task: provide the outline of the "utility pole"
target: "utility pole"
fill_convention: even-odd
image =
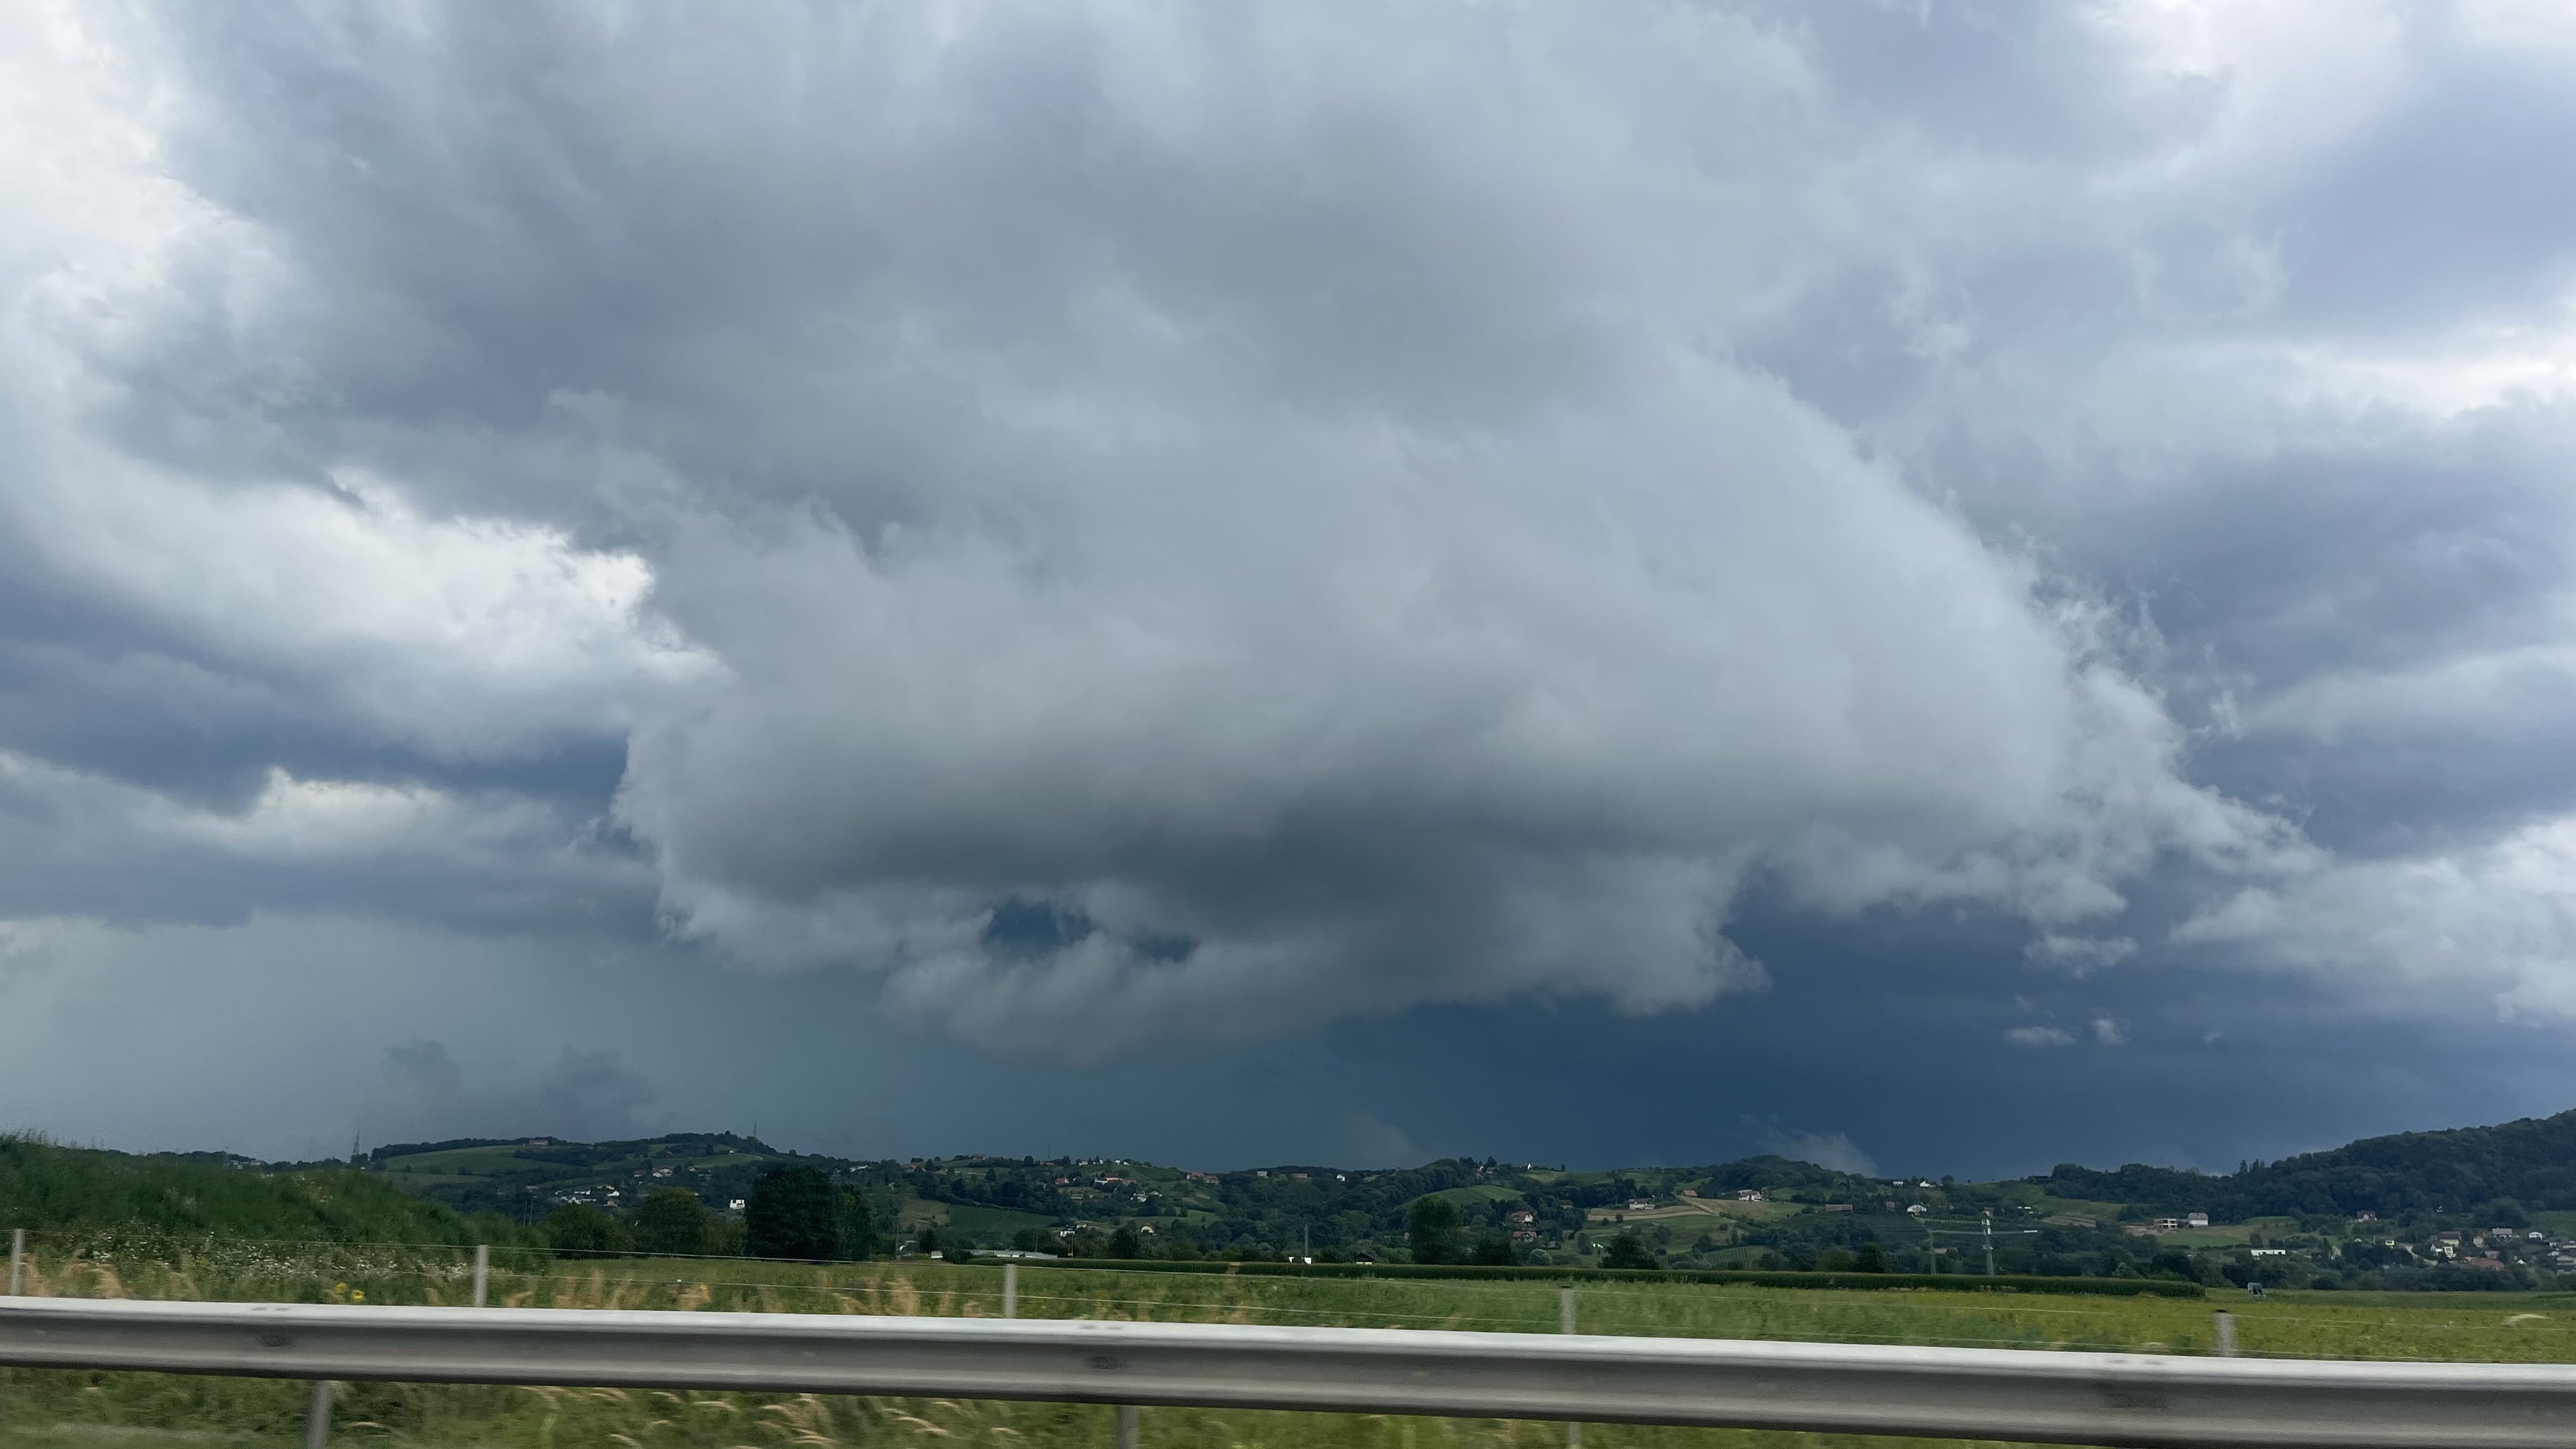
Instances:
[[[1997,1270],[1994,1247],[1995,1232],[1991,1210],[1979,1219],[1976,1229],[1934,1229],[1928,1217],[1925,1223],[1927,1247],[1931,1247],[1936,1236],[1973,1236],[1980,1238],[1985,1258],[1985,1271],[1988,1276],[1996,1276]],[[2037,1236],[2037,1229],[2005,1230],[2008,1236]]]

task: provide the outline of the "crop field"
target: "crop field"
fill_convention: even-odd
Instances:
[[[1584,1333],[2209,1353],[2215,1306],[2237,1314],[2241,1349],[2251,1355],[2576,1362],[2576,1295],[2215,1295],[2207,1300],[1932,1291],[1835,1292],[1647,1282],[1585,1282],[1575,1290]],[[333,1426],[336,1444],[534,1449],[828,1449],[835,1445],[957,1449],[1071,1449],[1115,1443],[1111,1411],[1090,1406],[626,1390],[365,1384],[345,1386]],[[1029,1265],[1020,1273],[1021,1316],[1555,1332],[1559,1286],[1541,1281],[1309,1279]],[[999,1268],[926,1262],[811,1265],[732,1259],[549,1260],[498,1254],[490,1297],[495,1306],[998,1316]],[[28,1289],[43,1295],[453,1305],[471,1299],[469,1259],[450,1247],[40,1240]],[[0,1445],[84,1449],[171,1445],[286,1447],[301,1431],[304,1385],[260,1380],[0,1370]],[[1564,1432],[1553,1424],[1153,1408],[1143,1415],[1144,1444],[1232,1449],[1554,1449]],[[1899,1442],[1828,1436],[1601,1425],[1586,1428],[1585,1449],[1754,1449]]]

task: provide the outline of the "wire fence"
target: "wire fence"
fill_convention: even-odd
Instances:
[[[496,1249],[488,1270],[488,1301],[497,1306],[1082,1318],[1557,1333],[1569,1294],[1581,1332],[1607,1335],[2184,1353],[2223,1351],[2209,1301],[2144,1298],[2067,1299],[1978,1290],[1966,1276],[1958,1289],[1845,1292],[1645,1281],[1610,1283],[1169,1273],[1121,1268],[1114,1260],[1029,1263],[1006,1294],[1004,1265],[923,1259],[824,1265],[722,1255],[547,1260],[529,1249]],[[476,1259],[473,1245],[40,1231],[25,1234],[24,1291],[47,1296],[436,1305],[466,1301]],[[2244,1356],[2576,1362],[2576,1295],[2476,1295],[2497,1302],[2464,1304],[2451,1295],[2333,1302],[2326,1295],[2232,1304]]]

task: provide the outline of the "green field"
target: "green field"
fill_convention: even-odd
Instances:
[[[2576,1295],[2281,1294],[2259,1301],[2223,1291],[2206,1300],[1938,1292],[1794,1291],[1642,1281],[1584,1283],[1575,1290],[1585,1333],[2208,1353],[2214,1306],[2236,1313],[2243,1351],[2261,1355],[2576,1362]],[[824,1449],[837,1444],[1058,1449],[1114,1443],[1109,1410],[1075,1406],[801,1396],[373,1384],[349,1386],[335,1422],[338,1443],[538,1449]],[[1136,1272],[1050,1266],[1021,1272],[1022,1316],[1554,1332],[1559,1286],[1543,1281],[1340,1279]],[[573,1264],[506,1255],[493,1278],[493,1302],[522,1307],[966,1315],[999,1314],[999,1268],[919,1262],[819,1266],[730,1259],[620,1259]],[[466,1255],[439,1247],[84,1241],[40,1237],[28,1286],[42,1295],[414,1304],[459,1303],[471,1294]],[[171,1445],[286,1446],[300,1430],[303,1385],[255,1380],[0,1370],[0,1444],[65,1449]],[[1167,1409],[1145,1414],[1146,1444],[1314,1449],[1444,1449],[1451,1445],[1549,1449],[1564,1442],[1556,1425]],[[1599,1426],[1586,1430],[1586,1449],[1744,1449],[1874,1442],[1831,1436]]]
[[[1005,1240],[1021,1230],[1034,1229],[1052,1234],[1056,1220],[1046,1215],[972,1204],[937,1204],[911,1198],[906,1204],[905,1223],[934,1220],[989,1240]]]
[[[1488,1184],[1446,1190],[1437,1194],[1463,1207],[1494,1203],[1518,1205],[1525,1195],[1520,1189]]]

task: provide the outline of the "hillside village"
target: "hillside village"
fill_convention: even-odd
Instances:
[[[1211,1173],[1130,1159],[963,1156],[880,1162],[796,1154],[738,1134],[683,1134],[593,1145],[540,1138],[389,1145],[364,1154],[358,1165],[408,1192],[541,1231],[606,1233],[658,1191],[685,1190],[708,1210],[711,1251],[736,1244],[759,1180],[782,1167],[811,1168],[833,1184],[868,1252],[1403,1263],[1422,1257],[1409,1214],[1426,1197],[1455,1210],[1456,1243],[1439,1251],[1482,1263],[1792,1271],[1882,1268],[1891,1272],[2183,1278],[2212,1283],[2361,1288],[2557,1286],[2576,1271],[2576,1184],[2567,1179],[2576,1113],[2539,1121],[2381,1139],[2224,1175],[2137,1166],[2106,1172],[2067,1165],[2045,1176],[1990,1183],[1857,1176],[1770,1155],[1706,1167],[1586,1171],[1455,1158],[1414,1168],[1361,1170],[1297,1164]]]

